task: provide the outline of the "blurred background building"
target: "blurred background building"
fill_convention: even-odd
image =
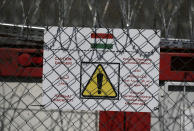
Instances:
[[[40,26],[79,26],[90,27],[94,26],[99,27],[112,27],[123,28],[127,27],[132,28],[142,28],[153,29],[157,28],[162,30],[162,37],[175,38],[194,39],[194,0],[54,0],[29,0],[0,0],[0,23],[7,23],[27,25]]]

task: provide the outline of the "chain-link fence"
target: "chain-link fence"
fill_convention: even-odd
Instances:
[[[0,115],[0,128],[2,131],[27,130],[36,130],[41,131],[45,130],[84,131],[106,131],[113,130],[117,131],[162,130],[177,131],[181,130],[190,131],[194,129],[194,124],[193,120],[194,116],[193,94],[194,90],[194,27],[194,2],[190,0],[185,1],[181,0],[109,0],[59,0],[55,1],[47,0],[34,0],[30,1],[18,0],[9,1],[7,0],[1,0],[0,3]]]

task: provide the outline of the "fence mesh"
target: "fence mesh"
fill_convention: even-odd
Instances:
[[[193,96],[194,88],[194,56],[193,52],[194,44],[194,2],[190,0],[119,0],[58,0],[54,1],[50,0],[33,0],[29,1],[19,0],[1,0],[0,3],[0,115],[0,130],[5,131],[26,130],[34,130],[41,131],[45,130],[78,131],[107,131],[111,130],[120,131],[137,131],[141,130],[145,131],[150,130],[157,131],[161,130],[174,131],[181,130],[190,131],[194,129],[194,124],[193,120],[194,116],[194,100]],[[98,90],[85,87],[90,87],[90,83],[93,83],[93,87],[98,87]],[[141,75],[137,77],[136,73],[141,71]],[[104,86],[111,89],[105,91]],[[143,81],[146,76],[148,83]],[[104,78],[110,79],[103,83]],[[121,98],[126,104],[120,103]],[[104,94],[103,100],[99,94]],[[136,63],[133,67],[128,65]],[[138,85],[140,88],[136,93]],[[134,94],[129,97],[129,93]],[[104,99],[109,102],[104,103]],[[95,96],[91,100],[91,96]]]

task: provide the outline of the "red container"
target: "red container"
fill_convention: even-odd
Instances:
[[[150,131],[151,119],[150,113],[140,112],[125,112],[107,111],[101,111],[100,114],[99,127],[99,131]]]
[[[34,77],[41,78],[42,76],[42,70],[43,56],[42,58],[43,51],[38,49],[29,49],[11,48],[0,48],[0,76],[5,76],[24,77]]]
[[[160,74],[159,79],[163,81],[187,81],[189,82],[194,81],[194,53],[177,53],[171,52],[173,53],[165,52],[161,52],[160,55]]]

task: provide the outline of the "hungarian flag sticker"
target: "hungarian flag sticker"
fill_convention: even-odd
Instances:
[[[94,49],[112,49],[113,47],[113,34],[107,33],[93,33],[91,34],[91,38],[92,38],[94,42],[92,43],[91,44],[91,48]]]

